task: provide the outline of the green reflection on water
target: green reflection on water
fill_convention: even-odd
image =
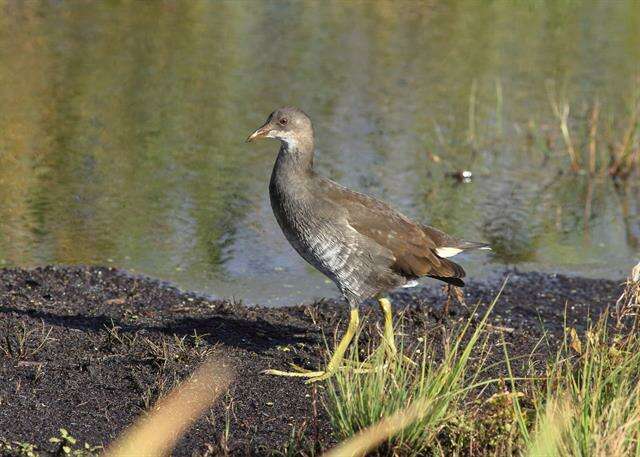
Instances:
[[[176,282],[182,286],[219,295],[234,295],[251,301],[282,303],[335,293],[334,288],[297,258],[276,227],[268,203],[267,182],[278,145],[271,143],[247,146],[242,141],[274,108],[285,103],[300,106],[312,116],[318,134],[318,169],[345,184],[384,198],[407,213],[460,236],[492,242],[495,252],[491,258],[473,255],[463,260],[472,276],[505,264],[613,276],[625,271],[639,254],[640,218],[638,179],[617,188],[610,180],[568,175],[567,160],[547,98],[549,80],[572,102],[576,133],[581,132],[590,105],[597,96],[602,105],[602,118],[613,133],[623,128],[640,72],[640,9],[634,0],[615,2],[247,2],[130,2],[0,3],[0,261],[10,266],[52,263],[109,263]],[[474,182],[462,185],[445,174],[462,168],[474,171]]]

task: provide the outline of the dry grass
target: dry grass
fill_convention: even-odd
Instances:
[[[640,454],[640,342],[636,312],[640,299],[640,263],[634,270],[613,314],[613,322],[610,322],[610,313],[606,312],[581,337],[569,328],[556,358],[548,365],[547,374],[543,382],[533,384],[532,406],[525,412],[518,402],[516,410],[520,432],[529,450],[528,455],[589,456],[624,456]],[[548,454],[540,454],[542,448]]]
[[[567,98],[558,94],[554,84],[550,82],[547,87],[547,91],[549,102],[558,125],[565,151],[569,159],[571,170],[575,173],[587,173],[593,176],[609,176],[613,178],[626,179],[640,168],[640,92],[636,92],[631,99],[626,117],[622,119],[615,119],[611,116],[601,116],[601,103],[597,98],[591,103],[591,107],[584,116],[584,120],[582,124],[575,118],[571,116],[572,108]]]
[[[20,361],[32,359],[49,344],[55,340],[51,337],[52,327],[47,328],[43,321],[39,327],[29,328],[24,322],[3,330],[4,335],[0,339],[0,353],[7,357]]]

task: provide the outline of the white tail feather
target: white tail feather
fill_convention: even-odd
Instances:
[[[437,256],[444,258],[452,257],[462,252],[462,249],[453,247],[439,247],[435,249]]]

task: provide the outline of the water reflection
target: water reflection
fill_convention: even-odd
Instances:
[[[547,139],[527,135],[526,129],[555,131],[546,93],[547,79],[557,81],[578,106],[598,96],[609,116],[620,117],[640,71],[640,12],[633,0],[609,4],[436,2],[199,2],[4,2],[0,8],[0,263],[25,266],[49,263],[110,263],[173,281],[187,288],[264,303],[283,303],[335,293],[334,288],[295,255],[275,225],[265,192],[277,145],[244,146],[243,139],[275,107],[288,102],[304,108],[314,119],[318,140],[317,168],[346,185],[380,196],[412,215],[461,236],[492,241],[494,265],[509,264],[611,275],[625,271],[639,251],[640,221],[637,181],[616,188],[611,181],[556,174],[566,168],[566,156]],[[474,171],[474,182],[461,185],[445,175],[460,168]],[[471,274],[479,275],[488,268],[484,256],[465,258]]]

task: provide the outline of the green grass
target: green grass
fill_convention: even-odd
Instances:
[[[625,456],[640,455],[640,340],[638,336],[638,321],[635,312],[640,303],[640,284],[629,281],[622,303],[612,312],[614,323],[608,313],[604,313],[588,330],[582,338],[574,331],[568,330],[562,345],[555,360],[549,364],[548,371],[544,384],[534,391],[533,400],[536,432],[531,440],[527,442],[531,455],[541,455],[535,452],[540,443],[552,444],[555,456]],[[528,435],[528,431],[521,428],[522,436]],[[555,427],[544,426],[555,421]]]
[[[470,319],[454,334],[444,338],[444,353],[442,357],[436,357],[435,349],[426,343],[413,354],[416,362],[411,363],[400,357],[388,360],[383,351],[371,352],[361,367],[375,367],[365,374],[352,369],[341,370],[328,384],[326,405],[336,436],[340,441],[348,438],[410,405],[405,416],[416,416],[416,421],[384,441],[377,451],[381,454],[412,455],[442,454],[453,449],[458,450],[469,444],[465,438],[473,427],[470,416],[463,407],[471,402],[470,393],[490,381],[479,381],[487,348],[485,324],[494,302],[478,324]],[[401,413],[398,421],[406,420]],[[359,364],[353,357],[350,363]]]
[[[426,344],[413,358],[419,363],[413,365],[400,358],[388,362],[380,352],[371,352],[364,363],[385,368],[362,373],[352,369],[342,370],[328,385],[326,405],[337,439],[343,442],[343,449],[375,450],[375,454],[397,456],[478,454],[486,455],[557,456],[640,456],[640,327],[636,313],[640,305],[640,281],[629,280],[625,294],[581,334],[565,325],[564,338],[556,348],[548,347],[553,355],[542,372],[532,372],[527,376],[517,378],[512,369],[512,361],[504,343],[504,369],[509,374],[502,379],[486,379],[486,356],[491,349],[487,343],[490,330],[486,324],[488,314],[472,328],[471,319],[445,341],[444,355],[437,358],[434,350]],[[484,401],[478,393],[491,383],[499,392]],[[640,276],[640,266],[635,274]]]

